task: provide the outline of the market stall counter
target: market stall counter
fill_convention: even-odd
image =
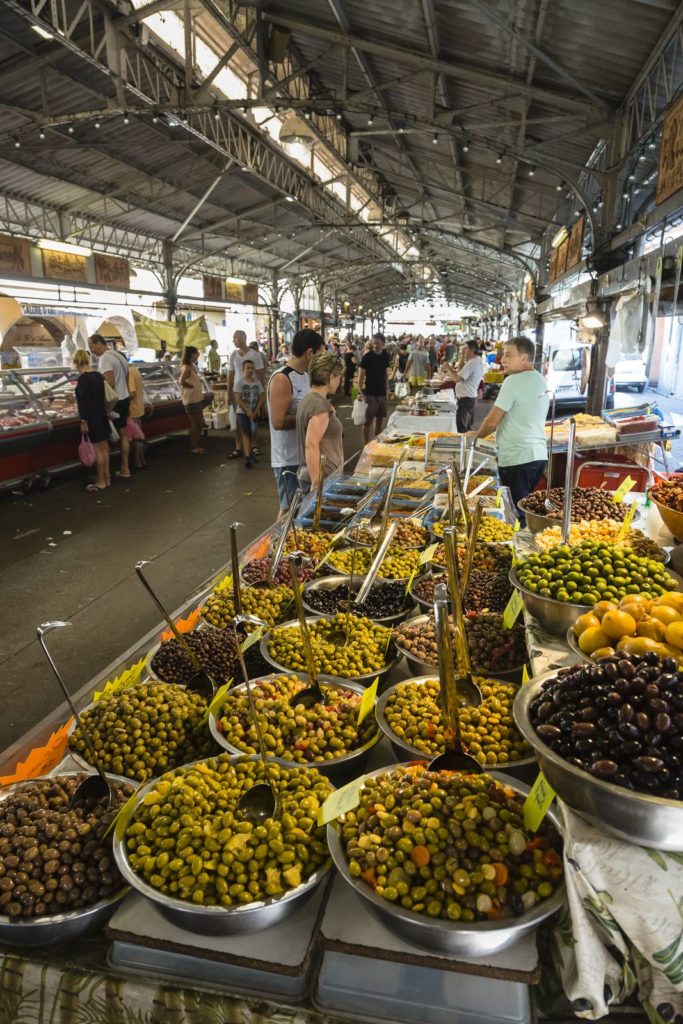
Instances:
[[[78,374],[65,366],[0,371],[0,489],[18,486],[29,486],[36,478],[47,485],[50,475],[78,464],[77,449],[81,434],[74,391]],[[156,364],[135,364],[141,374],[145,391],[145,412],[141,426],[148,441],[154,441],[187,429],[187,421],[177,380],[170,368]],[[210,405],[213,395],[203,380],[203,404]]]

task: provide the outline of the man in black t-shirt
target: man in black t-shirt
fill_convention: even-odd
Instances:
[[[365,395],[367,406],[365,423],[363,427],[363,440],[366,445],[371,439],[373,419],[375,423],[375,435],[379,434],[382,429],[383,420],[387,415],[387,390],[388,370],[390,363],[390,355],[384,351],[384,336],[380,333],[374,333],[372,340],[372,349],[364,355],[360,363],[359,382],[359,390]]]

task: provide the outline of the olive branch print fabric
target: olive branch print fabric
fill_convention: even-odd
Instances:
[[[609,1013],[610,1005],[620,1004],[635,990],[652,1024],[683,1021],[683,854],[656,851],[630,844],[604,834],[564,806],[565,869],[568,904],[554,931],[555,962],[575,1014],[586,1019],[597,1019]]]

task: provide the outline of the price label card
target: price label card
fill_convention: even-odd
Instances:
[[[436,551],[438,546],[438,542],[431,545],[424,550],[420,555],[419,560],[419,564],[423,565],[430,561]]]
[[[506,629],[511,629],[519,615],[523,607],[523,600],[520,592],[515,590],[510,599],[503,613],[503,623]]]
[[[619,503],[623,501],[623,499],[636,485],[636,481],[629,476],[627,476],[622,482],[613,495],[613,499],[615,503]]]
[[[318,813],[317,823],[321,827],[358,806],[360,799],[360,794],[364,780],[364,776],[361,777],[334,791],[325,801]]]
[[[556,794],[544,776],[543,771],[539,773],[523,805],[523,816],[525,828],[536,833]]]
[[[626,516],[620,528],[618,536],[618,541],[623,541],[627,535],[632,523],[637,507],[637,503],[633,502],[629,508]]]
[[[266,626],[264,624],[259,626],[251,633],[247,636],[241,645],[241,650],[243,654],[261,638],[266,631]]]
[[[417,574],[420,565],[416,565],[407,581],[406,590],[406,595],[410,590],[410,588]]]
[[[524,685],[530,681],[530,678],[526,664],[524,664],[522,672],[522,685]]]
[[[207,708],[203,721],[204,723],[208,722],[210,714],[217,715],[221,708],[225,697],[232,684],[233,680],[231,678],[227,683],[223,685],[217,690],[215,695]]]
[[[496,507],[500,508],[502,504],[502,488],[498,488],[497,490],[495,502]]]
[[[520,529],[520,523],[519,519],[516,519],[513,528],[513,532],[517,533]]]
[[[359,726],[372,710],[374,706],[378,688],[379,678],[378,676],[371,685],[364,690],[360,704],[357,723]]]

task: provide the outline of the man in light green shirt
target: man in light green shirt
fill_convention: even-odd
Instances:
[[[476,440],[495,432],[500,483],[509,487],[515,506],[532,491],[544,474],[547,460],[547,448],[545,425],[549,403],[546,379],[533,367],[535,345],[528,337],[517,337],[505,344],[502,365],[506,376],[494,405],[477,431],[470,435]],[[525,526],[525,518],[520,509],[520,522]]]
[[[207,367],[210,372],[216,374],[220,373],[221,363],[221,359],[218,350],[218,342],[215,340],[211,340],[207,358]]]

